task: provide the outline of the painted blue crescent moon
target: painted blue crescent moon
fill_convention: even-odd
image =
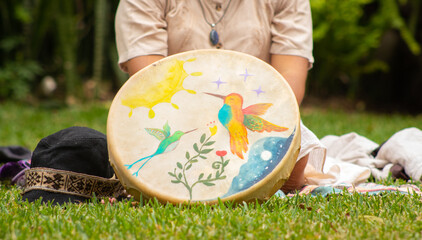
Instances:
[[[266,177],[270,173],[271,173],[284,157],[290,146],[294,136],[295,130],[288,138],[276,137],[268,137],[260,139],[253,144],[250,150],[247,162],[240,167],[239,174],[235,177],[234,177],[228,192],[222,196],[222,198],[227,197],[245,190],[249,188]]]

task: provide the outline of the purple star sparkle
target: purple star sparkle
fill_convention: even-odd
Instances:
[[[257,94],[258,97],[261,93],[265,93],[266,92],[262,90],[260,85],[259,88],[252,91],[255,91]]]
[[[218,90],[220,88],[218,87],[222,84],[224,84],[228,82],[221,81],[221,77],[219,77],[217,81],[213,81],[212,83],[216,83],[217,85]]]
[[[245,73],[239,75],[244,77],[244,82],[246,82],[247,78],[247,77],[251,76],[255,76],[250,74],[249,74],[247,70],[248,69],[245,69]]]

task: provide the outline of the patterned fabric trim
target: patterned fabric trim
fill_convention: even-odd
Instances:
[[[25,172],[26,180],[26,185],[23,193],[33,190],[41,190],[66,194],[80,196],[88,198],[92,198],[94,193],[97,198],[106,197],[117,197],[123,194],[124,189],[118,179],[109,179],[96,176],[79,173],[47,168],[31,168]]]

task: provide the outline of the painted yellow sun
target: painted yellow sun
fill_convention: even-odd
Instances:
[[[149,113],[148,114],[149,118],[154,118],[155,114],[152,108],[161,103],[169,103],[176,109],[180,108],[177,105],[171,102],[172,97],[178,92],[184,90],[192,94],[196,94],[195,90],[185,89],[183,86],[184,81],[189,75],[194,76],[201,76],[202,72],[194,72],[189,74],[185,71],[184,66],[185,62],[190,62],[195,61],[195,58],[184,61],[175,59],[171,61],[167,61],[152,67],[149,71],[145,71],[141,79],[134,84],[128,91],[127,90],[121,100],[121,104],[130,108],[129,117],[131,117],[134,109],[140,107],[145,107],[149,109]],[[156,79],[158,77],[161,79]],[[165,72],[165,74],[161,73]]]

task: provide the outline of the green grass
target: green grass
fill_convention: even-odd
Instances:
[[[32,106],[17,104],[9,102],[0,103],[0,146],[15,145],[20,145],[33,150],[42,138],[60,130],[72,126],[83,126],[92,128],[101,132],[106,133],[106,126],[108,111],[111,102],[101,103],[92,103],[70,107],[56,106],[47,106],[41,105],[36,107]]]
[[[398,113],[379,113],[356,111],[348,111],[336,108],[332,109],[327,109],[307,107],[301,110],[301,117],[306,126],[312,130],[317,136],[321,138],[327,135],[343,135],[351,132],[355,132],[379,144],[385,141],[395,133],[405,128],[416,127],[422,130],[422,113],[418,115],[406,115]]]
[[[60,207],[39,204],[20,203],[17,189],[1,186],[3,199],[0,203],[0,238],[9,239],[108,239],[240,239],[342,239],[420,239],[422,235],[422,205],[419,196],[411,196],[392,193],[379,196],[369,196],[357,194],[333,195],[326,197],[297,196],[285,199],[273,198],[262,204],[251,203],[236,206],[229,204],[220,204],[213,207],[202,205],[188,207],[184,206],[163,205],[153,202],[140,206],[133,207],[130,201],[125,201],[112,205],[102,205],[97,202],[79,205],[71,204]]]
[[[237,205],[227,203],[214,206],[184,206],[162,205],[154,202],[133,206],[133,201],[124,201],[113,205],[100,203],[96,200],[88,204],[70,204],[63,206],[55,206],[43,205],[38,202],[32,204],[19,202],[21,190],[4,182],[0,184],[0,239],[185,239],[199,238],[204,239],[340,239],[422,239],[422,204],[421,197],[390,193],[377,196],[370,196],[359,194],[332,195],[325,197],[298,196],[282,199],[273,197],[267,202],[259,204],[254,203]],[[66,108],[32,107],[8,102],[0,103],[0,146],[21,145],[33,150],[40,139],[63,128],[75,125],[90,127],[105,133],[109,103],[94,103]],[[396,132],[407,127],[415,127],[422,128],[422,115],[416,116],[393,114],[381,114],[305,107],[302,111],[303,122],[320,137],[330,134],[339,135],[354,131],[378,143],[382,142]],[[389,184],[395,183],[390,179],[380,183]]]

